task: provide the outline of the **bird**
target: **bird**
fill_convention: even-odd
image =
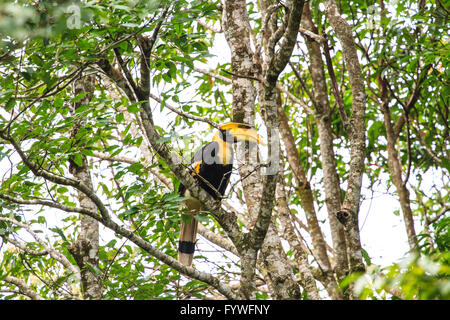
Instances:
[[[224,195],[230,180],[233,166],[233,153],[232,144],[241,141],[248,141],[264,145],[263,140],[251,126],[247,124],[234,122],[229,122],[219,126],[219,130],[215,134],[210,142],[205,145],[196,152],[190,162],[188,168],[191,174],[201,187],[216,200],[221,200]],[[178,190],[179,195],[186,198],[183,202],[187,208],[190,219],[183,219],[180,234],[178,246],[178,261],[185,266],[191,266],[195,250],[198,222],[194,217],[198,213],[203,210],[201,202],[197,199],[190,195],[190,191],[184,185],[180,183]]]

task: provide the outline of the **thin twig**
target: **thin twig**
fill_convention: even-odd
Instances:
[[[165,107],[181,116],[192,120],[205,122],[217,129],[220,129],[220,125],[216,123],[210,119],[206,117],[202,117],[196,116],[183,112],[172,106],[166,102],[164,103]],[[161,104],[164,101],[160,98],[150,92],[149,97]]]
[[[264,81],[260,78],[253,76],[249,75],[237,74],[227,70],[223,69],[221,69],[221,71],[231,75],[235,77],[248,79],[257,81],[262,82]]]
[[[332,83],[332,88],[334,96],[338,106],[338,110],[345,129],[347,133],[350,133],[351,127],[347,115],[345,111],[345,106],[343,102],[341,93],[338,86],[331,58],[330,52],[330,48],[328,44],[328,40],[325,33],[324,35],[325,41],[323,44],[325,59],[330,79]]]
[[[294,73],[294,74],[300,83],[303,89],[306,93],[308,96],[308,97],[316,108],[317,111],[317,103],[313,95],[309,90],[301,77],[300,73],[298,71],[295,67],[292,62],[289,62],[289,66],[290,66]]]

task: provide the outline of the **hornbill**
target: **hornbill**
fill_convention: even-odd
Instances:
[[[232,122],[221,125],[210,143],[205,145],[195,153],[188,168],[200,186],[216,200],[220,200],[224,195],[229,182],[233,163],[233,155],[232,144],[241,141],[249,141],[261,144],[264,144],[261,138],[252,127],[246,124]],[[198,222],[194,217],[198,212],[202,211],[202,206],[199,200],[192,197],[188,189],[182,184],[179,185],[179,195],[189,198],[183,201],[189,211],[191,218],[189,222],[183,222],[181,228],[178,251],[178,259],[183,265],[191,266],[194,253]]]

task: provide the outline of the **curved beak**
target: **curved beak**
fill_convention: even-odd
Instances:
[[[239,141],[249,141],[263,145],[265,145],[261,138],[254,129],[248,128],[238,128],[240,127],[236,128],[229,129],[229,133],[234,137],[236,142]]]

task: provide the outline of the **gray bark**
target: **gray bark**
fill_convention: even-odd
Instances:
[[[346,20],[342,18],[338,11],[335,1],[326,1],[326,7],[327,17],[342,46],[342,53],[347,69],[350,82],[353,101],[352,102],[352,113],[350,121],[350,132],[348,132],[350,140],[350,166],[346,194],[341,210],[335,213],[339,221],[343,224],[346,236],[347,246],[347,252],[350,272],[360,272],[365,270],[362,259],[362,255],[358,221],[362,183],[362,178],[364,173],[365,149],[365,136],[366,132],[365,123],[365,113],[367,96],[365,92],[364,82],[351,27]]]
[[[80,233],[78,238],[71,246],[69,250],[74,257],[81,271],[82,294],[85,299],[100,299],[102,295],[102,289],[100,279],[92,272],[92,268],[96,268],[98,264],[99,240],[99,225],[97,220],[85,215],[80,215]],[[73,104],[72,111],[75,119],[76,117],[76,110],[82,106],[88,105],[93,94],[94,88],[94,77],[85,77],[74,81],[73,88],[74,97],[81,93],[88,93],[85,97]],[[75,178],[80,181],[91,190],[93,190],[92,182],[86,156],[82,155],[82,166],[70,160],[70,171]],[[87,210],[96,212],[97,208],[94,202],[84,193],[78,190],[78,201],[80,207]],[[82,120],[76,120],[72,132],[72,138],[76,139],[81,139],[81,137],[77,137],[77,133],[84,125]],[[84,146],[78,144],[78,140],[74,145],[81,148]]]
[[[256,94],[258,93],[261,107],[268,132],[269,144],[269,163],[278,164],[278,150],[273,150],[274,146],[279,146],[278,134],[272,134],[272,129],[277,129],[276,89],[276,80],[290,58],[296,37],[301,14],[301,5],[296,2],[292,7],[285,24],[281,28],[280,36],[276,39],[270,36],[269,29],[262,37],[268,37],[264,47],[266,55],[263,64],[258,50],[255,54],[250,48],[251,32],[249,27],[247,10],[245,1],[226,1],[223,13],[223,22],[225,35],[231,50],[233,78],[232,82],[233,96],[233,120],[237,122],[246,122],[252,125],[254,124]],[[266,280],[271,287],[274,297],[280,299],[299,298],[299,292],[298,287],[293,280],[293,274],[281,245],[280,239],[274,228],[270,226],[277,177],[277,173],[270,175],[261,175],[259,168],[258,153],[252,149],[256,146],[240,146],[237,151],[237,155],[247,207],[251,222],[252,229],[246,236],[245,254],[241,258],[242,269],[241,290],[243,297],[254,298],[254,281],[257,252],[261,247],[261,259],[267,271]],[[277,56],[273,50],[276,42],[280,39],[282,34],[286,37]],[[256,77],[264,79],[256,91],[252,80]],[[261,8],[263,16],[271,15],[264,3]]]
[[[323,62],[319,43],[309,37],[305,37],[310,61],[310,72],[312,83],[316,122],[318,127],[323,175],[323,182],[325,194],[325,203],[327,208],[333,244],[333,248],[335,253],[333,270],[336,272],[338,280],[343,280],[348,271],[347,251],[344,231],[343,227],[337,219],[336,214],[341,208],[341,190],[334,150],[332,129],[331,124],[331,112],[325,75]],[[303,14],[302,25],[305,29],[317,35],[318,30],[313,21],[309,8],[309,4],[306,4]]]

